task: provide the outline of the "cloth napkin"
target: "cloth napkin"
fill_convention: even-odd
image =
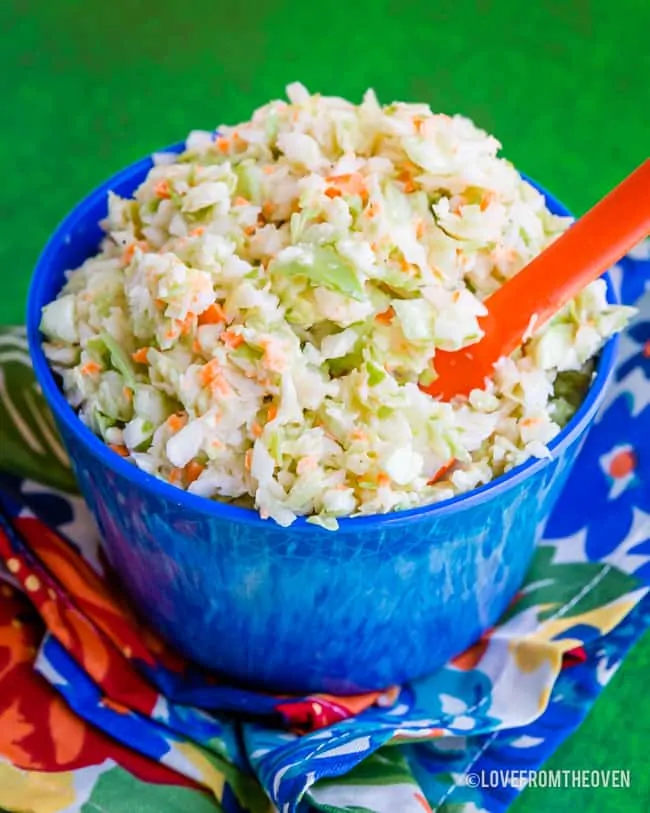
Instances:
[[[471,788],[467,776],[492,769],[536,769],[579,724],[632,645],[650,624],[650,296],[650,241],[646,240],[613,270],[613,280],[624,302],[639,301],[640,314],[623,336],[614,384],[546,530],[525,583],[498,624],[473,646],[426,679],[362,696],[276,696],[240,688],[183,660],[133,614],[103,558],[96,531],[77,492],[65,453],[30,369],[23,330],[6,328],[0,334],[0,808],[31,813],[212,811],[362,813],[421,813],[428,810],[497,811],[505,809],[520,789],[517,785]]]

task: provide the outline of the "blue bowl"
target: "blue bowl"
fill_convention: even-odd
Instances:
[[[496,621],[521,584],[540,534],[603,398],[613,366],[616,341],[610,341],[601,353],[594,383],[575,417],[551,444],[552,460],[531,460],[488,485],[440,504],[392,514],[342,520],[338,532],[327,532],[300,519],[286,530],[246,509],[217,503],[182,491],[143,472],[114,453],[81,423],[62,395],[42,351],[39,327],[41,308],[58,294],[66,269],[75,268],[96,251],[102,234],[97,222],[106,216],[106,197],[109,190],[128,197],[142,181],[153,163],[147,158],[117,174],[82,201],[57,228],[36,266],[29,294],[27,320],[29,342],[35,373],[67,448],[82,492],[98,523],[108,557],[140,613],[185,656],[238,680],[288,692],[321,691],[343,694],[381,688],[425,675],[468,646]],[[564,215],[568,210],[545,192],[551,211]]]

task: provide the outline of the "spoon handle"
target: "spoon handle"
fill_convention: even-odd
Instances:
[[[424,389],[430,394],[447,400],[457,395],[467,395],[472,389],[483,387],[497,361],[515,350],[531,327],[539,328],[591,282],[599,277],[613,264],[650,233],[650,158],[640,166],[537,257],[485,301],[489,313],[478,321],[485,334],[477,343],[453,352],[436,352],[434,364],[439,377]]]

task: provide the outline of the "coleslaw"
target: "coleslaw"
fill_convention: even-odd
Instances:
[[[498,152],[500,144],[464,117],[433,114],[427,105],[396,103],[382,108],[371,90],[358,106],[338,98],[310,95],[301,84],[288,86],[288,102],[275,101],[256,111],[249,122],[191,134],[181,155],[162,154],[131,200],[111,194],[100,252],[69,273],[63,289],[41,314],[45,351],[66,396],[85,424],[139,468],[197,495],[246,505],[286,527],[299,516],[334,530],[337,517],[388,512],[440,501],[488,482],[532,456],[548,456],[547,444],[573,415],[591,381],[594,359],[604,340],[625,326],[632,309],[607,304],[604,281],[594,282],[542,329],[534,330],[513,356],[501,360],[486,387],[449,403],[434,400],[418,387],[435,377],[435,349],[454,350],[479,340],[483,301],[557,237],[572,221],[550,214],[543,199]]]

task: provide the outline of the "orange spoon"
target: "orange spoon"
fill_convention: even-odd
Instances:
[[[422,389],[431,395],[447,400],[460,395],[468,395],[472,389],[484,387],[493,370],[493,366],[501,357],[509,355],[522,343],[527,332],[532,326],[536,329],[546,322],[591,282],[599,277],[613,264],[650,233],[650,158],[631,174],[542,253],[486,300],[487,315],[478,319],[484,335],[478,342],[456,351],[436,351],[434,364],[438,377]]]

